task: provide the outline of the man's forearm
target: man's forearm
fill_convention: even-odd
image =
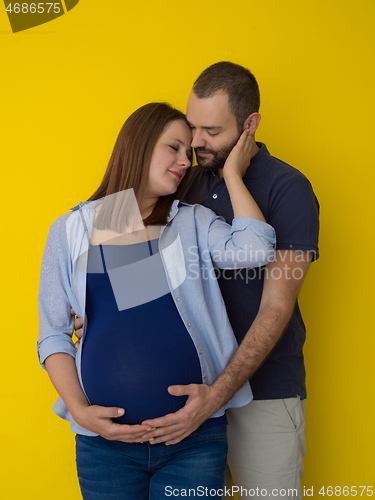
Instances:
[[[265,360],[275,346],[282,334],[291,316],[295,304],[286,306],[284,303],[274,303],[261,308],[244,339],[225,369],[212,385],[217,400],[218,408],[225,404],[242,385],[255,373]]]
[[[298,293],[304,278],[310,265],[311,255],[306,252],[303,260],[298,253],[290,250],[277,250],[275,261],[267,265],[268,276],[265,280],[261,301],[258,313],[243,341],[223,372],[212,385],[212,397],[216,400],[220,396],[222,405],[226,403],[232,396],[259,368],[275,346],[282,335],[292,315],[295,306]],[[271,277],[278,275],[278,279]],[[277,269],[277,273],[272,272]]]

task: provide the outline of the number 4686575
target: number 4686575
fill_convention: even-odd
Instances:
[[[27,14],[28,13],[49,13],[53,12],[53,13],[57,14],[61,12],[61,3],[46,3],[41,3],[9,3],[6,8],[7,12],[16,14],[21,13]]]
[[[368,497],[373,496],[374,492],[373,491],[373,486],[350,486],[352,487],[346,486],[343,487],[339,486],[326,486],[328,487],[323,487],[319,490],[318,494],[322,496],[326,496],[330,497],[335,496],[351,496]]]

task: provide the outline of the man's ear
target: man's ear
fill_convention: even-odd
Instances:
[[[244,123],[243,129],[249,128],[249,135],[253,135],[256,131],[259,125],[261,119],[261,115],[257,112],[254,112],[248,116]]]

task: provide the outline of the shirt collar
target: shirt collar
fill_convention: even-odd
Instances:
[[[245,174],[243,178],[254,178],[258,177],[267,165],[271,156],[265,144],[258,142],[256,143],[259,148],[259,150],[256,154],[251,160],[250,165]]]
[[[73,211],[84,208],[87,209],[93,209],[103,201],[103,198],[100,198],[100,199],[92,201],[88,201],[80,202],[75,206],[69,209]]]
[[[189,204],[182,202],[178,200],[174,200],[168,217],[168,223],[172,221],[175,216],[177,215],[179,208],[179,206],[189,206]]]
[[[185,206],[189,206],[189,204],[182,202],[178,200],[174,200],[168,217],[168,222],[169,222],[177,215],[179,208],[180,205]],[[98,199],[100,200],[80,202],[79,204],[69,209],[72,210],[76,210],[84,208],[88,208],[87,204],[91,203],[90,204],[89,208],[92,209],[102,202],[102,199]]]

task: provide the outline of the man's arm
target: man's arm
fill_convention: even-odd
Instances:
[[[168,389],[170,393],[176,396],[183,395],[189,395],[184,407],[175,413],[151,420],[143,421],[156,429],[148,432],[144,437],[153,443],[166,442],[166,444],[176,444],[191,433],[228,401],[239,388],[254,374],[270,353],[281,336],[292,315],[298,293],[311,261],[311,253],[291,250],[277,250],[275,257],[275,261],[267,265],[262,296],[258,313],[243,341],[223,372],[211,386],[205,385],[192,384],[185,386],[173,386]]]

